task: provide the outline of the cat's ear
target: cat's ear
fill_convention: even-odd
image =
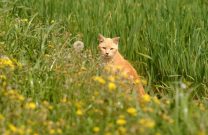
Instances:
[[[111,39],[113,40],[113,42],[118,45],[120,37],[115,37]]]
[[[105,37],[101,34],[99,34],[98,37],[98,39],[100,43],[104,41]]]

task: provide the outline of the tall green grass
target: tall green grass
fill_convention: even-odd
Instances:
[[[203,0],[193,0],[189,1],[185,0],[163,0],[153,1],[149,0],[145,1],[139,0],[125,0],[110,1],[106,0],[102,1],[79,1],[65,0],[61,1],[55,0],[19,0],[10,2],[2,1],[1,3],[2,11],[6,12],[7,16],[11,16],[14,18],[26,18],[33,22],[39,22],[39,26],[43,24],[44,28],[34,30],[39,33],[33,37],[39,36],[43,31],[48,30],[48,34],[52,31],[65,31],[75,36],[77,35],[84,41],[86,46],[95,52],[97,44],[97,34],[100,33],[110,37],[117,36],[121,36],[120,45],[120,49],[123,55],[129,60],[134,62],[138,65],[137,68],[143,75],[150,74],[152,79],[156,81],[162,81],[184,77],[190,81],[203,83],[207,83],[208,74],[206,69],[207,65],[207,37],[208,21],[207,16],[208,12],[207,7],[207,2]],[[41,43],[36,43],[36,50],[43,49],[46,43],[44,41]],[[51,26],[47,26],[53,19],[59,24],[59,28]],[[28,26],[28,30],[34,27]],[[9,39],[11,33],[7,33]],[[8,22],[4,22],[7,27]],[[44,37],[48,39],[49,35]]]

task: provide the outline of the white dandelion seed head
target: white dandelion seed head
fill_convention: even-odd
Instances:
[[[180,85],[181,89],[186,89],[187,87],[187,85],[185,83],[181,82]]]
[[[81,41],[76,41],[75,43],[74,41],[73,48],[74,48],[76,52],[81,52],[84,48],[84,43]]]

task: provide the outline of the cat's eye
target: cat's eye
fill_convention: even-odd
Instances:
[[[113,50],[115,48],[110,48],[110,50]]]
[[[106,47],[102,47],[102,49],[106,49]]]

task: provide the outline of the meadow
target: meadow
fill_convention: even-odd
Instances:
[[[89,135],[93,134],[114,135],[136,135],[140,134],[149,135],[204,135],[208,134],[208,18],[208,0],[104,0],[100,1],[94,0],[0,0],[0,134],[7,135],[56,135],[60,134],[73,135]],[[98,43],[97,38],[99,32],[108,37],[120,36],[119,48],[121,53],[136,69],[141,76],[147,94],[138,100],[135,92],[127,93],[126,90],[132,87],[130,82],[121,75],[113,75],[110,70],[101,68],[97,48]],[[73,43],[79,40],[85,43],[84,51],[78,53],[72,48]]]

